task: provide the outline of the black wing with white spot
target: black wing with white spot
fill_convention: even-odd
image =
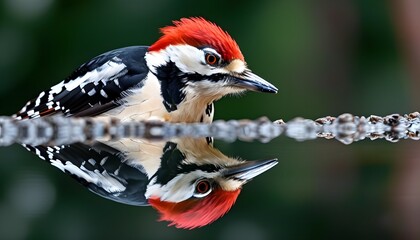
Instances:
[[[81,66],[63,81],[47,90],[42,92],[38,97],[30,101],[14,116],[18,119],[25,119],[61,113],[67,116],[94,116],[105,112],[120,105],[123,97],[127,95],[128,90],[142,86],[142,81],[147,77],[148,69],[144,57],[148,47],[144,46],[133,46],[119,49],[108,52],[96,57]]]
[[[92,145],[77,143],[69,145],[45,147],[47,146],[24,146],[30,151],[36,154],[42,159],[47,161],[64,172],[70,175],[93,192],[105,198],[118,202],[131,205],[144,206],[148,205],[145,195],[148,182],[148,177],[141,167],[128,165],[124,154],[121,152],[107,145],[98,142]]]

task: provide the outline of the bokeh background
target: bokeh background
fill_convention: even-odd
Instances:
[[[348,112],[358,115],[405,113],[419,110],[420,50],[420,2],[407,0],[372,1],[354,0],[248,0],[180,1],[162,0],[146,1],[124,0],[75,0],[71,1],[49,0],[0,0],[0,116],[14,113],[29,99],[34,97],[41,91],[62,80],[77,66],[102,52],[130,45],[151,45],[159,36],[158,28],[170,24],[172,20],[190,16],[203,16],[219,24],[237,40],[251,69],[280,88],[278,95],[250,93],[240,97],[228,97],[216,103],[216,119],[256,118],[266,116],[273,120],[280,118],[287,120],[299,116],[311,119]],[[231,144],[220,142],[215,143],[225,154],[246,159],[280,158],[280,163],[273,169],[246,185],[234,208],[224,217],[211,225],[192,231],[176,229],[156,220],[158,216],[151,208],[126,206],[100,198],[83,188],[72,179],[18,146],[0,149],[0,239],[221,239],[420,239],[420,151],[416,142],[404,141],[396,144],[380,140],[374,142],[367,140],[347,146],[333,140],[319,140],[299,142],[281,137],[268,144],[239,142]]]

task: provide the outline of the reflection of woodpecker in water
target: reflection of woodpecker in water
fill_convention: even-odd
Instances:
[[[277,164],[277,160],[244,161],[227,157],[218,150],[207,144],[206,139],[190,139],[184,138],[166,142],[158,142],[139,140],[124,139],[117,142],[97,143],[90,145],[79,143],[59,147],[25,146],[30,150],[56,167],[72,176],[92,191],[101,196],[121,203],[140,206],[150,205],[161,213],[160,220],[169,221],[171,225],[182,228],[194,228],[206,225],[221,217],[231,208],[245,183]]]

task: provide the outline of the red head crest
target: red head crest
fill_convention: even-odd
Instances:
[[[161,214],[159,221],[170,221],[169,227],[174,225],[178,228],[182,228],[191,229],[208,225],[224,215],[234,204],[240,192],[240,188],[234,191],[225,191],[220,189],[216,189],[203,199],[190,199],[177,203],[162,201],[158,199],[154,198],[149,199],[149,203]]]
[[[197,47],[204,47],[208,46],[213,48],[221,55],[224,60],[229,61],[235,59],[245,60],[237,44],[228,33],[221,29],[219,26],[200,17],[194,17],[192,18],[183,18],[178,21],[173,21],[174,26],[167,26],[160,29],[163,35],[159,40],[149,47],[149,51],[158,51],[165,48],[170,45],[185,44]]]

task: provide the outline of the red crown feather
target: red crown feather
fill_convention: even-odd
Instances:
[[[216,189],[203,199],[190,199],[177,203],[162,201],[157,198],[153,198],[149,199],[149,203],[161,214],[159,221],[170,221],[169,227],[174,225],[178,228],[182,228],[191,229],[204,226],[209,224],[221,217],[227,212],[228,212],[235,202],[240,192],[240,189],[232,191],[225,191],[221,189]]]
[[[161,28],[162,35],[159,40],[149,47],[149,51],[158,51],[165,48],[170,45],[185,44],[191,45],[197,47],[203,47],[208,46],[213,48],[221,55],[224,60],[229,61],[235,59],[245,60],[235,40],[225,31],[215,24],[200,17],[194,17],[192,18],[183,18],[178,21],[173,21],[174,26],[168,26]]]

